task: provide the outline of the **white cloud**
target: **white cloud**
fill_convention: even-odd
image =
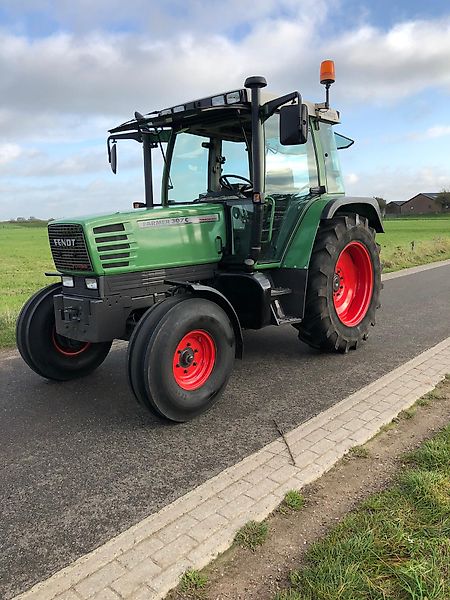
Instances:
[[[387,201],[406,200],[421,192],[438,192],[445,188],[450,188],[450,170],[430,165],[418,168],[414,166],[397,168],[390,165],[385,165],[377,168],[376,172],[370,171],[361,172],[357,181],[352,181],[347,177],[346,182],[346,191],[347,195],[364,196],[376,196],[385,198]]]
[[[20,146],[18,144],[8,143],[0,143],[0,167],[9,163],[13,162],[20,156],[22,151]]]
[[[434,126],[427,129],[424,134],[424,137],[430,138],[432,139],[450,135],[450,125],[437,125],[439,126]]]
[[[20,115],[54,121],[65,116],[82,115],[86,118],[111,115],[111,119],[128,117],[134,109],[148,110],[193,97],[241,85],[246,75],[258,73],[266,75],[272,88],[282,91],[298,87],[310,96],[312,90],[321,97],[316,74],[321,57],[332,56],[336,60],[338,83],[334,90],[336,98],[349,103],[363,100],[368,103],[397,100],[434,85],[450,91],[450,20],[403,23],[386,32],[367,26],[339,35],[325,43],[320,36],[320,25],[326,16],[325,5],[318,4],[319,9],[312,13],[306,11],[292,18],[265,18],[258,22],[247,36],[238,40],[206,32],[199,37],[186,28],[183,33],[160,39],[141,35],[94,33],[79,35],[64,33],[32,40],[21,36],[4,33],[0,35],[0,117],[3,123],[14,117],[14,123],[20,128]]]

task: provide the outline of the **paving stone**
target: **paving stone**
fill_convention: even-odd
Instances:
[[[227,523],[227,519],[222,515],[218,513],[211,515],[200,523],[197,527],[191,530],[190,535],[198,542],[202,542],[212,535],[216,531]]]
[[[267,469],[263,466],[259,466],[258,468],[252,471],[244,476],[244,481],[246,481],[251,484],[254,485],[258,483],[262,480],[266,478],[267,474]]]
[[[303,468],[312,463],[316,459],[318,455],[310,450],[305,450],[298,455],[294,455],[297,468]]]
[[[152,582],[152,586],[157,592],[156,598],[162,598],[172,589],[178,585],[181,577],[188,569],[192,567],[191,563],[186,558],[182,558],[180,561],[161,572],[161,574],[155,577]]]
[[[202,521],[218,510],[222,505],[226,504],[226,500],[215,495],[215,496],[200,504],[187,515],[191,516],[197,520]]]
[[[309,434],[305,436],[305,439],[313,443],[315,443],[322,439],[326,437],[327,432],[326,430],[322,428],[318,428],[313,431]]]
[[[155,576],[159,575],[162,571],[161,567],[148,558],[147,558],[120,577],[111,584],[111,587],[122,596],[126,597],[136,590],[141,584],[150,583]]]
[[[224,499],[227,503],[230,502],[239,496],[245,493],[251,486],[249,482],[242,480],[233,483],[228,487],[220,492],[218,495],[218,499]]]
[[[176,539],[159,550],[153,555],[153,560],[164,569],[172,565],[179,560],[179,558],[185,555],[197,545],[196,540],[184,533],[183,535]]]
[[[314,452],[319,455],[323,454],[323,453],[327,452],[334,447],[334,445],[333,441],[332,441],[327,438],[322,439],[311,446],[310,451]]]
[[[55,597],[54,600],[80,600],[80,595],[76,594],[74,590],[70,589]],[[117,600],[117,595],[115,599],[116,600]]]
[[[188,553],[187,558],[197,569],[201,569],[217,556],[221,553],[228,549],[234,538],[236,531],[223,528],[216,532]]]
[[[118,594],[108,587],[97,593],[93,596],[92,595],[91,600],[122,600],[122,597]]]
[[[334,443],[339,442],[347,438],[348,436],[348,430],[347,430],[343,428],[340,428],[334,431],[333,431],[328,434],[326,439],[328,439],[334,442]]]
[[[261,498],[272,492],[279,487],[279,483],[275,482],[271,478],[267,477],[254,486],[247,490],[246,495],[256,501]]]
[[[248,496],[243,494],[234,500],[218,510],[218,513],[228,519],[234,519],[247,510],[254,504],[254,500]]]
[[[125,600],[155,600],[158,596],[154,589],[144,584],[135,591],[130,595],[125,598]]]
[[[101,591],[112,583],[126,572],[126,569],[115,560],[104,566],[94,573],[78,583],[74,587],[75,591],[80,594],[84,598],[88,598]]]
[[[254,504],[249,512],[249,520],[255,520],[259,522],[265,519],[269,513],[273,512],[280,502],[278,497],[273,494],[269,494],[269,495],[265,497],[260,499],[256,504]]]
[[[118,561],[127,568],[131,569],[146,558],[150,557],[158,550],[164,546],[164,544],[157,536],[152,536],[141,542],[117,558]]]
[[[283,466],[279,469],[270,475],[270,479],[280,484],[284,483],[292,477],[298,473],[298,467],[291,464],[288,464]]]
[[[189,533],[191,530],[199,525],[199,521],[191,516],[184,514],[176,521],[172,523],[158,532],[158,538],[165,544],[169,543],[176,539],[180,536],[185,533]]]

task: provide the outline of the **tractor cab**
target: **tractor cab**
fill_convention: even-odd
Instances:
[[[189,102],[146,115],[135,113],[136,118],[111,130],[108,145],[109,159],[115,172],[117,161],[116,142],[121,139],[133,139],[143,143],[146,203],[135,203],[136,208],[147,210],[157,206],[178,208],[188,206],[222,204],[227,228],[221,260],[221,265],[243,266],[250,270],[257,264],[280,262],[302,214],[313,200],[326,193],[343,194],[344,190],[337,154],[336,138],[331,126],[339,122],[339,114],[328,106],[303,102],[298,91],[282,96],[260,92],[266,84],[264,78],[252,77],[246,80],[244,88]],[[160,199],[156,202],[153,192],[152,169],[152,150],[162,153],[164,165]]]

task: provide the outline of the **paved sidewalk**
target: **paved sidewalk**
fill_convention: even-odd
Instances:
[[[294,465],[285,442],[281,437],[142,521],[23,594],[14,600],[158,600],[177,584],[182,573],[189,568],[201,568],[230,545],[237,530],[250,519],[261,520],[274,510],[289,489],[298,489],[317,478],[326,471],[353,446],[366,442],[385,424],[435,386],[450,369],[450,337],[286,434],[286,438],[294,458]]]

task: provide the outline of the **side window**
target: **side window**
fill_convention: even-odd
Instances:
[[[265,138],[266,182],[265,191],[268,196],[277,194],[299,196],[308,195],[310,188],[318,185],[317,166],[312,136],[309,136],[307,143],[302,145],[286,146],[281,145],[279,139],[279,114],[274,114],[265,122]]]
[[[169,191],[168,196],[169,202],[182,203],[189,203],[198,198],[200,194],[206,193],[208,185],[208,149],[201,145],[209,142],[209,138],[199,136],[187,133],[180,133],[176,136],[170,168],[170,178],[172,187]]]
[[[248,153],[246,149],[246,144],[243,142],[233,142],[224,140],[222,143],[222,155],[225,159],[222,169],[222,174],[232,174],[241,176],[249,179],[249,160]]]
[[[331,125],[320,122],[319,125],[319,132],[320,142],[324,156],[324,160],[327,183],[327,189],[328,193],[344,193],[344,187],[336,143],[336,138]]]

